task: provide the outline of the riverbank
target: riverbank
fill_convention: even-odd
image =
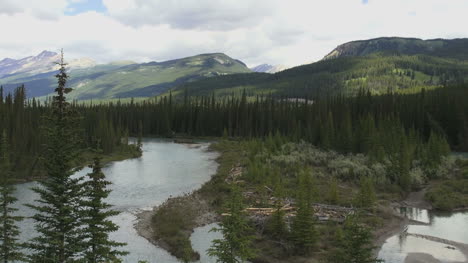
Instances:
[[[121,146],[117,147],[116,150],[111,153],[105,154],[100,152],[99,155],[102,159],[101,162],[103,166],[113,162],[121,161],[140,157],[142,154],[135,144],[128,144],[130,145]],[[13,181],[14,184],[36,181],[44,180],[46,177],[43,171],[35,171],[21,172]],[[87,150],[81,153],[79,157],[74,164],[77,167],[84,167],[92,163],[93,159],[96,155],[93,151]]]
[[[223,194],[218,192],[219,188],[223,181],[223,174],[226,174],[235,162],[238,151],[235,149],[224,149],[220,148],[215,144],[211,144],[208,150],[220,153],[216,159],[218,166],[217,171],[207,183],[203,184],[201,188],[183,196],[175,197],[171,197],[162,204],[148,211],[143,211],[137,214],[137,221],[135,228],[139,235],[143,237],[153,244],[166,250],[174,256],[180,259],[187,258],[193,261],[200,258],[199,252],[194,251],[190,244],[190,237],[195,228],[204,226],[219,221],[219,216],[216,210],[222,202]],[[201,144],[191,143],[186,147],[195,148],[199,148]]]
[[[417,225],[425,223],[412,221],[405,217],[397,213],[395,209],[399,207],[409,207],[413,208],[431,210],[433,205],[426,199],[426,194],[430,186],[429,186],[419,191],[411,192],[403,201],[393,204],[393,209],[396,219],[388,222],[389,224],[384,227],[383,229],[376,232],[376,240],[375,245],[380,249],[387,240],[393,236],[400,234],[407,234],[405,232],[410,225]],[[405,259],[404,263],[442,263],[442,261],[427,253],[408,253]],[[468,244],[464,244],[451,241],[442,240],[436,237],[421,237],[417,237],[431,240],[435,242],[446,244],[445,242],[450,242],[450,247],[456,247],[468,260]],[[453,262],[456,263],[462,263],[460,262]],[[378,252],[376,251],[376,257]]]
[[[219,217],[211,208],[206,201],[201,198],[199,193],[195,193],[169,199],[163,204],[148,211],[143,211],[137,214],[137,221],[135,228],[138,234],[146,239],[151,243],[166,250],[174,256],[180,259],[187,258],[191,260],[198,260],[200,255],[190,247],[187,246],[186,243],[195,228],[201,227],[218,221]]]
[[[455,211],[463,211],[468,209],[468,178],[458,178],[456,177],[451,179],[445,180],[441,180],[432,182],[425,197],[432,205],[436,210],[452,212]],[[468,173],[468,170],[465,172]]]

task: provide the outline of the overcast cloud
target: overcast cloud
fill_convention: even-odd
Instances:
[[[468,37],[468,29],[463,21],[468,7],[468,0],[288,0],[102,0],[105,12],[97,12],[85,4],[89,1],[102,1],[96,0],[0,0],[0,59],[6,57],[18,58],[36,54],[43,50],[57,51],[63,47],[68,58],[89,57],[101,62],[128,59],[139,62],[153,60],[160,61],[204,53],[223,52],[252,66],[262,63],[296,65],[319,60],[336,46],[347,41],[385,36],[419,37],[424,39]],[[77,15],[65,15],[71,8]]]

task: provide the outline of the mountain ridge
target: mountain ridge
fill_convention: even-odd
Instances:
[[[456,59],[464,60],[468,60],[468,38],[444,39],[440,38],[423,40],[418,38],[388,37],[382,37],[365,40],[358,40],[345,43],[338,46],[325,56],[322,60],[332,59],[340,57],[355,56],[363,56],[375,53],[384,52],[407,55],[415,55],[417,54]]]
[[[295,67],[273,74],[264,74],[256,73],[249,75],[240,74],[197,81],[192,83],[186,83],[171,90],[174,96],[186,89],[191,95],[198,96],[213,94],[220,96],[229,96],[233,94],[239,94],[245,90],[249,95],[263,95],[272,94],[284,97],[315,97],[321,94],[334,95],[338,94],[353,95],[363,89],[369,91],[373,94],[384,94],[389,91],[406,93],[419,91],[424,88],[429,89],[442,87],[451,84],[463,83],[468,81],[468,39],[456,39],[452,40],[436,39],[428,41],[415,38],[401,38],[388,37],[348,42],[339,46],[330,52],[324,59],[314,63]]]

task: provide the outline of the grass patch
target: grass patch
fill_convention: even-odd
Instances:
[[[199,260],[200,255],[191,248],[189,239],[193,230],[196,226],[195,218],[199,215],[200,210],[198,209],[200,205],[198,201],[190,196],[184,196],[169,199],[159,207],[157,213],[152,217],[151,222],[155,234],[154,238],[160,241],[161,246],[168,250],[174,256],[181,259],[188,259],[192,261]]]
[[[451,211],[457,209],[463,209],[468,208],[468,179],[451,179],[437,182],[432,185],[429,189],[425,196],[425,197],[432,205],[436,209],[446,211]]]
[[[460,160],[456,161],[459,168],[453,178],[434,182],[432,184],[429,188],[425,196],[426,200],[430,202],[434,208],[439,210],[446,211],[450,211],[460,209],[468,209],[468,160]]]
[[[217,217],[214,211],[220,207],[228,191],[224,182],[224,180],[232,167],[242,161],[242,146],[239,142],[227,141],[220,141],[211,145],[210,149],[221,153],[217,160],[219,165],[216,173],[209,182],[205,183],[200,189],[189,195],[171,198],[161,205],[151,219],[151,225],[154,232],[154,239],[174,256],[180,259],[198,260],[200,255],[194,251],[190,244],[190,236],[194,228],[217,221]]]

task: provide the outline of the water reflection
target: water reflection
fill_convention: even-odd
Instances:
[[[450,213],[434,213],[424,209],[410,208],[407,207],[399,209],[400,213],[411,219],[425,224],[410,225],[401,233],[387,239],[378,254],[379,258],[384,259],[386,263],[403,263],[409,253],[422,253],[429,254],[442,262],[467,262],[467,258],[459,249],[449,245],[425,239],[420,237],[413,236],[410,234],[416,234],[445,239],[461,243],[468,244],[468,212]]]
[[[195,251],[199,252],[201,256],[199,262],[204,263],[216,263],[216,258],[210,257],[205,253],[207,249],[211,246],[211,240],[218,239],[222,238],[222,234],[219,232],[209,231],[215,227],[220,227],[216,224],[210,224],[205,226],[195,229],[193,234],[191,235],[191,239],[192,245]]]
[[[440,243],[402,234],[389,238],[383,246],[378,256],[387,263],[404,263],[406,256],[410,253],[423,253],[432,255],[437,259],[443,262],[466,262],[466,258],[461,251],[447,248],[447,245]]]
[[[422,209],[410,207],[400,207],[398,212],[411,220],[418,221],[418,222],[430,224],[432,219],[432,215],[426,209]]]

